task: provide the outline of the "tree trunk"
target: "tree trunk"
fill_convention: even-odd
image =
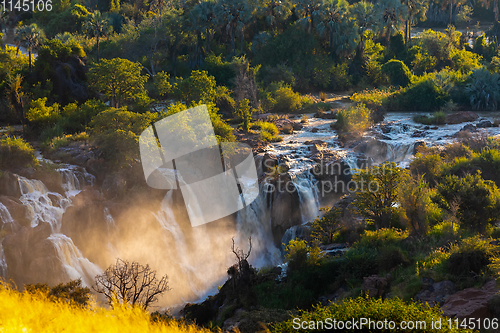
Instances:
[[[31,57],[31,47],[28,48],[29,58],[29,71],[31,74],[32,70]]]
[[[97,63],[99,63],[99,33],[98,31],[96,39],[97,53]]]
[[[450,12],[449,23],[451,26],[452,22],[452,18],[453,8],[454,1],[452,0],[450,2]]]
[[[498,22],[499,20],[499,13],[498,4],[498,0],[494,0],[493,8],[495,20],[495,22]]]
[[[243,55],[243,51],[244,37],[244,28],[242,28],[241,32],[241,36],[240,51],[240,55]]]
[[[231,43],[230,56],[232,57],[234,56],[235,42],[235,29],[234,22],[231,27]]]

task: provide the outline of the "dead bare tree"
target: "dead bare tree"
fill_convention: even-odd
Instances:
[[[236,255],[238,263],[238,271],[240,271],[241,272],[246,262],[246,264],[248,264],[247,260],[251,252],[252,246],[251,237],[249,237],[249,249],[247,253],[245,253],[242,249],[236,248],[235,247],[234,236],[232,239],[232,252]]]
[[[168,283],[168,277],[165,275],[158,279],[157,272],[151,269],[148,265],[144,266],[136,262],[131,262],[118,259],[116,264],[108,267],[103,274],[95,276],[95,286],[92,288],[97,292],[103,294],[111,305],[114,298],[118,298],[119,301],[126,302],[133,305],[141,305],[145,310],[152,303],[158,301],[158,296],[169,290]]]

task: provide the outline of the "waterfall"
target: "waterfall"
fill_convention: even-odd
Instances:
[[[3,246],[1,240],[0,243],[0,277],[7,278],[7,265],[4,252]]]
[[[0,222],[6,223],[10,223],[14,221],[13,220],[6,206],[4,205],[0,202]]]
[[[66,197],[74,196],[79,193],[86,186],[93,186],[95,183],[95,177],[83,170],[75,166],[69,165],[65,165],[57,169],[61,176],[62,186],[66,193]]]
[[[58,198],[62,203],[64,198],[58,193],[49,192],[46,186],[39,180],[31,180],[21,176],[18,176],[18,180],[21,192],[20,200],[28,209],[29,218],[31,219],[31,227],[35,227],[42,221],[47,222],[51,225],[52,230],[56,232],[60,230],[62,216],[65,210],[65,208],[54,206],[50,196]]]
[[[69,237],[63,234],[55,233],[48,237],[48,238],[55,246],[59,259],[68,277],[72,280],[81,278],[84,286],[90,287],[94,284],[93,278],[97,275],[102,273],[102,270],[96,265],[85,258]]]
[[[306,171],[293,175],[292,180],[294,184],[298,194],[300,202],[300,208],[302,220],[302,223],[305,223],[311,220],[316,218],[319,212],[320,207],[318,190],[316,185],[317,181],[314,176],[311,172]]]
[[[237,233],[235,239],[235,244],[241,244],[243,248],[247,246],[248,238],[252,236],[252,254],[249,258],[250,264],[257,267],[262,267],[281,263],[281,255],[279,251],[275,246],[272,237],[270,209],[267,205],[267,200],[264,188],[265,184],[261,184],[259,194],[253,202],[238,212],[236,220]]]

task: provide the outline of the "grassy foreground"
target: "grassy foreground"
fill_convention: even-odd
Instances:
[[[122,333],[131,332],[139,332],[143,333],[150,332],[210,332],[209,330],[200,328],[194,325],[188,325],[175,320],[155,322],[151,320],[151,316],[141,308],[121,305],[109,310],[95,306],[90,309],[77,306],[61,300],[48,300],[45,296],[39,295],[34,296],[26,293],[21,293],[8,288],[4,285],[0,285],[0,332],[35,332],[39,333],[48,332],[98,332],[105,333],[118,332]]]

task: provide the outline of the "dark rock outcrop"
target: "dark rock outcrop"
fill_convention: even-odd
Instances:
[[[475,113],[470,111],[464,111],[462,112],[458,112],[447,116],[446,119],[446,123],[449,124],[457,124],[465,122],[469,122],[477,120],[480,116]]]
[[[468,288],[460,291],[448,297],[442,308],[444,315],[451,317],[455,317],[460,319],[465,318],[492,318],[488,308],[488,301],[499,291],[495,281],[493,280],[486,283],[481,289],[477,288]]]
[[[428,303],[431,307],[437,304],[441,305],[456,291],[455,284],[448,280],[441,281],[436,283],[431,279],[424,279],[424,290],[423,290],[415,296],[415,300],[424,303]]]

